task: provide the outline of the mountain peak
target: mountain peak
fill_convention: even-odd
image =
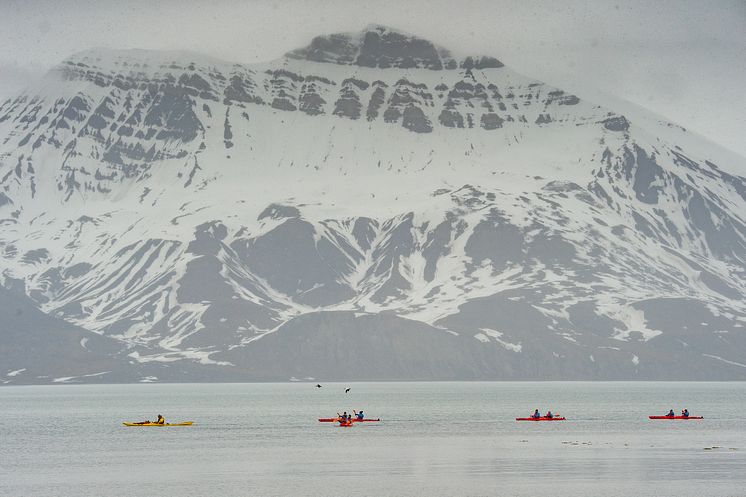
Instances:
[[[383,25],[371,24],[358,33],[339,33],[315,37],[308,46],[294,50],[286,54],[288,58],[327,63],[386,69],[391,68],[419,68],[436,70],[464,68],[469,69],[475,68],[479,69],[498,68],[504,66],[500,61],[492,57],[467,57],[462,60],[455,59],[449,50],[436,45],[430,41]]]

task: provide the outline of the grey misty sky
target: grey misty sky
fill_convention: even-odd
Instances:
[[[277,58],[289,50],[306,45],[315,35],[359,30],[371,23],[382,24],[424,37],[457,53],[494,55],[515,70],[588,98],[608,94],[636,103],[746,156],[746,1],[721,0],[641,1],[557,1],[329,0],[209,0],[131,0],[0,0],[0,98],[10,97],[50,67],[75,52],[94,47],[192,50],[236,62],[255,62]]]

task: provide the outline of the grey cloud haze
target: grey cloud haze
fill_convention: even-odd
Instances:
[[[746,156],[743,86],[746,78],[746,1],[579,2],[431,1],[295,1],[133,1],[125,2],[81,0],[61,1],[7,1],[0,1],[0,98],[9,97],[48,68],[77,51],[93,47],[193,50],[232,61],[249,62],[272,59],[307,43],[316,34],[358,30],[370,23],[384,24],[423,36],[455,51],[494,55],[516,70],[590,98],[598,91],[620,97],[652,110]]]

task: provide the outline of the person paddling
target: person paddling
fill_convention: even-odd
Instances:
[[[548,411],[546,415],[544,416],[548,419],[552,419],[554,416],[551,411]]]
[[[675,417],[675,414],[673,409],[670,409],[670,410],[666,416],[669,417]]]
[[[158,418],[155,422],[151,422],[150,420],[134,423],[133,424],[141,425],[145,425],[160,424],[160,425],[165,424],[165,420],[162,415],[158,414]]]
[[[689,413],[688,409],[685,408],[682,412],[682,417],[687,418],[689,417]]]
[[[532,416],[533,418],[537,419],[541,418],[541,414],[539,410],[537,409],[535,409],[535,411],[533,415]]]
[[[364,417],[364,413],[362,410],[359,412],[352,411],[355,413],[356,419],[358,421],[363,421]]]

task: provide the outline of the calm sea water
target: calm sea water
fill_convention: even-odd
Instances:
[[[578,383],[380,383],[326,384],[320,390],[309,384],[229,384],[0,387],[0,495],[17,497],[188,496],[544,496],[603,497],[626,496],[746,496],[746,383]],[[384,421],[341,428],[315,419],[359,408]],[[193,427],[157,428],[126,428],[120,422],[155,418],[160,412],[170,421],[193,420]],[[567,417],[569,421],[552,423],[515,422],[514,417],[528,415],[535,408],[550,409]],[[647,415],[686,407],[703,421],[649,421]]]

